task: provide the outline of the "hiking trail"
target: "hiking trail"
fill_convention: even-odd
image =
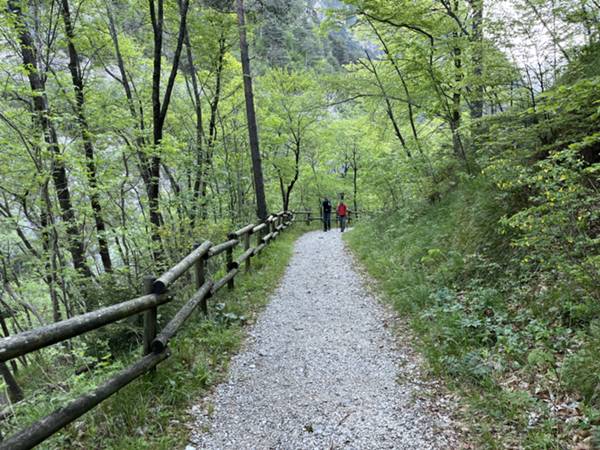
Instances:
[[[457,448],[459,440],[450,413],[453,403],[442,395],[431,395],[433,382],[420,375],[421,360],[407,342],[392,330],[397,320],[388,308],[378,302],[368,285],[369,279],[360,272],[341,238],[341,233],[336,229],[326,232],[309,232],[297,240],[292,258],[279,286],[271,296],[269,303],[250,330],[243,349],[232,359],[226,381],[216,387],[213,393],[191,409],[194,420],[188,448],[217,449],[436,449]]]

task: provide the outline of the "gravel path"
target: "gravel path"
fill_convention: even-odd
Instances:
[[[217,387],[210,397],[191,409],[195,418],[189,448],[222,449],[444,449],[459,447],[446,407],[427,395],[428,384],[419,377],[420,360],[407,345],[397,342],[388,329],[395,319],[366,289],[366,281],[357,271],[337,229],[327,232],[308,232],[297,241],[294,254],[281,283],[267,307],[251,330],[244,350],[232,360],[227,381]]]

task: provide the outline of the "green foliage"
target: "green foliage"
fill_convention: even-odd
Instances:
[[[581,53],[575,61],[570,64],[560,78],[559,83],[564,85],[568,85],[582,79],[588,79],[596,77],[600,75],[600,44],[597,43],[581,48]]]

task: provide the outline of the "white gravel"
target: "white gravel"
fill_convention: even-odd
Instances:
[[[211,396],[191,409],[195,417],[189,447],[209,449],[443,449],[459,447],[453,424],[441,397],[430,396],[430,383],[421,379],[419,372],[420,362],[406,342],[402,343],[388,330],[394,321],[392,314],[376,300],[366,287],[368,281],[357,271],[337,229],[326,233],[316,232],[307,233],[296,242],[294,255],[279,287],[251,330],[244,350],[232,360],[227,381],[217,387]]]

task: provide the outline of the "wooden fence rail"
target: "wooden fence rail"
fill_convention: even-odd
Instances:
[[[149,371],[170,356],[168,344],[195,310],[199,307],[203,313],[208,314],[207,300],[226,284],[232,289],[241,264],[246,262],[246,270],[250,270],[250,260],[260,252],[295,220],[292,212],[279,212],[268,217],[263,223],[247,225],[240,229],[228,234],[228,241],[215,245],[208,241],[199,244],[184,258],[157,278],[147,277],[144,281],[144,291],[142,296],[45,326],[0,339],[0,364],[17,357],[72,338],[125,318],[144,313],[143,357],[111,378],[95,389],[4,440],[0,437],[0,450],[19,450],[32,448],[87,412],[129,383]],[[174,300],[169,290],[177,279],[193,267],[196,291],[157,335],[157,308]],[[226,256],[225,276],[214,282],[207,277],[207,260],[225,252]],[[233,249],[242,242],[244,251],[234,262]],[[257,235],[256,247],[252,248],[250,238],[253,233]]]
[[[298,217],[298,219],[304,222],[309,225],[314,221],[323,222],[322,211],[320,210],[314,213],[310,210],[306,210],[304,211],[294,211],[294,215]],[[363,212],[348,211],[348,221],[350,224],[353,220],[357,220],[360,215],[366,214]],[[336,214],[333,210],[331,219],[334,220],[336,219]],[[304,219],[300,219],[300,216],[304,216]]]

